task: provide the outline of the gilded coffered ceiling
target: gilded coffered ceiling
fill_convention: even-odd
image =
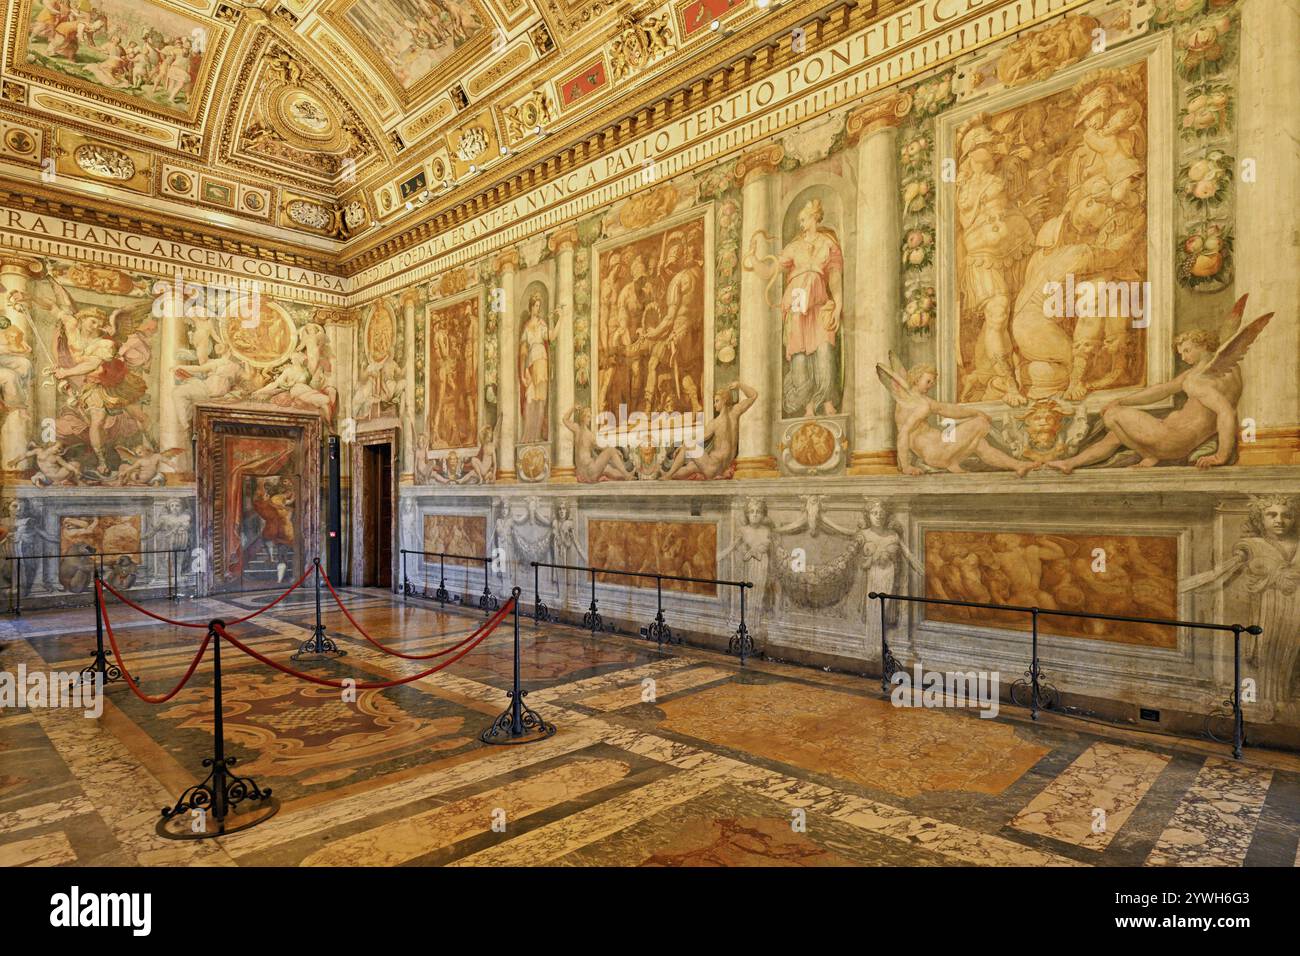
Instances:
[[[0,179],[37,195],[65,201],[70,197],[204,229],[227,230],[340,261],[447,204],[471,199],[505,168],[544,160],[564,144],[564,136],[632,114],[644,96],[703,77],[721,52],[738,50],[738,31],[758,41],[827,5],[773,0],[648,0],[620,3],[586,0],[1,0],[7,7],[0,100]]]

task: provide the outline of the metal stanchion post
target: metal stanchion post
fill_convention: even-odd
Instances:
[[[224,629],[224,622],[218,619],[209,623],[208,633],[213,651],[213,672],[214,728],[213,757],[204,759],[202,765],[212,769],[204,780],[183,792],[174,806],[162,808],[157,830],[159,835],[173,839],[203,839],[240,831],[269,819],[278,808],[278,801],[270,803],[271,812],[234,827],[227,828],[226,821],[234,807],[247,800],[262,802],[271,799],[271,788],[261,788],[251,779],[238,776],[229,770],[238,760],[225,754],[224,735],[220,629]],[[193,819],[189,833],[167,830],[167,822],[188,811]],[[206,818],[210,811],[216,827],[211,826]]]
[[[1244,717],[1241,698],[1241,676],[1240,671],[1241,665],[1240,642],[1243,628],[1239,625],[1233,625],[1234,654],[1234,687],[1231,699],[1233,707],[1234,735],[1233,740],[1233,754],[1236,759],[1242,759],[1245,740],[1244,733]]]
[[[315,622],[311,638],[301,644],[298,650],[290,659],[297,661],[309,654],[330,654],[340,657],[346,655],[346,651],[341,650],[334,641],[326,636],[322,618],[321,601],[321,581],[323,573],[318,556],[314,561],[315,593]]]
[[[645,630],[645,636],[649,639],[655,640],[661,648],[664,643],[674,643],[671,628],[666,624],[663,612],[662,593],[662,575],[656,575],[657,611],[655,618]]]
[[[439,603],[444,606],[451,599],[445,586],[445,553],[440,553],[440,581],[435,596]]]
[[[484,558],[484,589],[479,601],[479,606],[487,615],[499,608],[499,602],[491,592],[489,584],[490,578],[490,570],[491,558]]]
[[[540,598],[540,565],[536,562],[532,562],[534,573],[534,590],[535,594],[534,609],[534,622],[538,623],[551,620],[549,610]]]
[[[603,623],[597,608],[596,593],[596,573],[594,569],[590,573],[591,589],[591,599],[588,611],[584,614],[583,627],[589,629],[593,634],[602,629]]]
[[[123,680],[123,673],[116,663],[108,660],[104,644],[104,631],[103,608],[100,601],[100,588],[96,586],[94,590],[95,598],[96,651],[92,662],[78,673],[82,681],[93,681],[97,675],[102,678],[103,685]],[[94,582],[98,586],[102,579],[98,570],[94,570]]]
[[[737,630],[730,640],[728,646],[728,653],[739,653],[741,667],[745,666],[748,657],[752,655],[754,649],[753,640],[749,633],[746,622],[746,590],[750,585],[747,581],[738,585],[740,592],[740,622]]]
[[[528,692],[521,687],[521,639],[519,623],[519,606],[520,588],[514,587],[512,591],[512,602],[514,658],[512,688],[507,692],[510,699],[510,705],[481,735],[481,741],[490,744],[518,744],[536,742],[547,739],[556,733],[556,726],[548,723],[522,701]]]

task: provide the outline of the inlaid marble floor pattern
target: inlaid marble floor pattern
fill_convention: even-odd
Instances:
[[[512,637],[508,622],[446,671],[401,687],[356,693],[356,699],[273,671],[229,646],[223,648],[223,711],[228,751],[238,756],[240,772],[275,790],[282,808],[265,824],[214,840],[176,843],[155,834],[159,810],[197,780],[211,745],[213,689],[209,655],[189,685],[165,705],[148,705],[114,684],[97,719],[68,708],[0,709],[0,865],[281,865],[852,866],[859,865],[1190,866],[1297,865],[1300,839],[1300,758],[1254,750],[1239,762],[1219,748],[1057,719],[1034,724],[1009,706],[994,720],[951,709],[895,709],[870,679],[755,660],[744,668],[723,654],[523,622],[523,671],[528,703],[559,727],[555,737],[525,747],[487,747],[478,735],[506,705],[512,670]],[[80,609],[29,613],[0,623],[0,669],[78,670],[94,652],[94,615]],[[357,620],[378,640],[403,653],[427,653],[458,642],[484,618],[371,591],[344,592]],[[202,633],[160,626],[118,606],[111,611],[122,654],[150,694],[172,687],[187,667]],[[324,622],[347,656],[295,665],[315,675],[373,681],[418,673],[429,665],[385,654],[360,638],[340,613],[331,610]],[[286,664],[315,621],[309,595],[297,595],[231,632],[262,653]],[[248,613],[261,595],[151,606],[190,621]]]

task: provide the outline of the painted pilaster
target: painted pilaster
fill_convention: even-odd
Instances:
[[[741,268],[738,381],[751,385],[758,393],[757,402],[741,420],[735,478],[773,477],[779,474],[772,450],[775,444],[773,426],[780,393],[780,360],[773,346],[779,336],[775,314],[766,297],[767,279],[759,269]],[[773,177],[784,155],[784,147],[774,142],[744,154],[738,162],[734,174],[742,190],[742,226],[749,245],[760,232],[773,235],[771,200]]]
[[[854,366],[849,474],[875,474],[896,472],[892,416],[873,367],[879,362],[887,362],[888,351],[895,346],[901,297],[899,268],[896,254],[900,233],[900,209],[897,144],[897,127],[912,105],[907,95],[891,95],[851,113],[846,122],[846,136],[857,148],[857,235],[854,249],[847,254],[857,254],[852,307],[851,355]]]
[[[1238,110],[1238,162],[1254,161],[1255,182],[1238,181],[1235,253],[1235,292],[1250,295],[1244,322],[1266,312],[1275,313],[1243,362],[1243,395],[1238,407],[1241,419],[1252,418],[1256,424],[1256,442],[1239,446],[1242,464],[1300,464],[1300,316],[1295,306],[1300,297],[1300,119],[1294,104],[1300,82],[1300,0],[1246,0],[1241,6],[1241,47]]]
[[[519,405],[518,396],[518,319],[515,306],[515,276],[519,261],[519,253],[513,247],[505,250],[497,256],[495,266],[501,282],[500,306],[502,310],[497,320],[499,350],[498,355],[499,411],[496,431],[499,453],[498,482],[512,482],[515,477],[515,448]]]
[[[574,300],[573,291],[575,248],[578,241],[577,229],[569,226],[554,233],[549,240],[549,247],[556,256],[556,294],[559,328],[555,352],[556,361],[558,420],[562,420],[574,404]],[[552,470],[552,481],[572,481],[574,477],[574,447],[571,432],[561,424],[557,431],[558,444],[556,462]]]

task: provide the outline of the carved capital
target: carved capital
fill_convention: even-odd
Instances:
[[[38,278],[44,273],[44,265],[38,259],[7,251],[0,251],[0,273],[7,275],[22,275],[29,278]]]
[[[733,175],[737,183],[742,187],[757,177],[770,174],[777,170],[784,157],[784,147],[779,143],[770,143],[742,154],[736,165]]]
[[[846,140],[849,145],[856,145],[860,140],[884,129],[896,128],[911,110],[912,100],[911,95],[894,93],[883,97],[853,111],[847,117],[845,130]]]
[[[503,274],[515,272],[520,264],[520,256],[517,250],[513,247],[509,247],[498,254],[494,260],[494,270]]]
[[[566,249],[571,249],[577,245],[579,239],[578,232],[575,226],[569,226],[557,230],[548,237],[548,247],[552,253],[558,254]]]

